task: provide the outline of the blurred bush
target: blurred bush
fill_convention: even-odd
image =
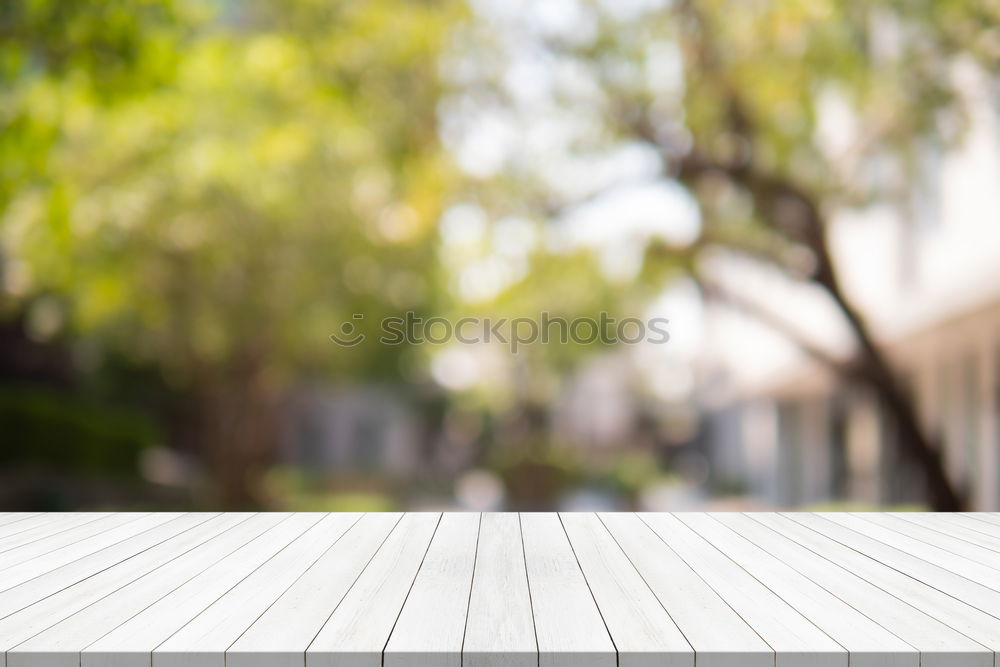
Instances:
[[[137,413],[96,404],[51,390],[8,386],[0,388],[0,431],[3,435],[4,446],[0,449],[0,464],[6,468],[38,466],[65,472],[84,472],[128,476],[138,476],[138,461],[142,451],[160,441],[160,436],[153,422]]]

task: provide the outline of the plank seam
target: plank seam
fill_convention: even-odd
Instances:
[[[635,564],[629,554],[624,548],[608,525],[604,521],[600,513],[596,513],[598,520],[624,555],[626,559],[633,568],[638,576],[647,587],[651,594],[667,615],[691,649],[695,659],[695,664],[697,667],[697,650],[669,610]]]
[[[942,624],[992,652],[993,651],[976,639],[960,629],[948,623],[943,616],[939,618],[908,602],[881,585],[858,572],[850,570],[816,550],[795,540],[791,537],[781,533],[772,527],[756,519],[751,517],[757,523],[790,540],[824,560],[839,568],[850,572],[859,579],[884,592],[891,597]],[[918,583],[933,588],[925,583],[918,580]]]
[[[896,528],[872,521],[863,515],[867,513],[850,513],[855,516],[871,524],[880,528],[915,540],[947,552],[955,556],[963,558],[994,570],[1000,573],[1000,568],[977,560],[976,559],[949,549],[947,539],[951,539],[965,542],[959,538],[955,538],[949,535],[939,533],[943,539],[941,544],[935,544],[926,540],[916,535],[910,535]],[[917,526],[935,532],[939,532],[925,526]],[[979,546],[966,542],[967,544],[978,547]],[[910,522],[904,522],[913,525],[917,525]]]
[[[340,606],[343,601],[349,594],[372,561],[379,552],[385,543],[398,527],[406,513],[401,513],[399,517],[392,527],[365,563],[349,586],[344,592],[324,621],[319,627],[316,633],[306,646],[303,652],[303,660],[314,642]]]
[[[220,514],[216,513],[207,515],[205,519],[173,535],[167,535],[164,539],[119,560],[76,581],[73,581],[41,598],[35,600],[23,607],[2,616],[0,620],[47,599],[71,587],[82,583],[104,572],[144,553],[201,525]],[[184,513],[176,519],[153,527],[128,539],[133,539],[153,530],[157,530],[189,515],[191,513]],[[36,579],[56,573],[60,570],[80,561],[74,561],[59,568],[39,575],[19,585],[25,585]],[[116,543],[83,558],[91,556],[119,545]]]
[[[595,595],[577,554],[575,548],[563,521],[562,513],[557,513],[557,517],[563,530],[575,561],[581,574],[593,601],[615,651],[616,659],[616,666],[620,666],[621,659],[619,650]]]
[[[902,515],[893,514],[892,516],[911,525],[938,533],[945,539],[956,540],[963,542],[975,547],[995,552],[1000,551],[997,547],[986,546],[958,536],[946,531],[932,523],[927,524],[914,521]],[[974,530],[971,532],[980,532]],[[1000,558],[1000,553],[997,557]],[[982,533],[988,536],[988,534]]]
[[[306,567],[300,575],[291,581],[286,589],[277,595],[271,603],[267,605],[257,617],[253,619],[223,651],[223,663],[226,664],[227,654],[230,648],[243,637],[246,633],[265,613],[303,577],[319,560],[354,528],[366,514],[363,513],[336,540]],[[153,652],[186,627],[209,608],[205,609],[187,623],[153,649]]]
[[[793,513],[780,513],[779,515],[785,517],[799,525],[854,552],[903,575],[914,581],[921,583],[937,591],[984,613],[1000,620],[1000,616],[989,611],[978,607],[952,592],[915,576],[886,561],[876,557],[841,541],[834,536],[825,533],[812,526],[803,523],[796,518]],[[992,589],[957,573],[924,560],[915,555],[908,553],[890,545],[878,542],[883,546],[920,561],[928,567],[939,570],[946,575],[950,575],[964,580],[970,584],[978,586],[995,593]],[[819,520],[844,529],[850,532],[855,532],[851,528],[830,522],[824,517],[812,514]],[[861,537],[878,541],[863,535],[856,533]]]
[[[668,543],[663,539],[655,529],[647,523],[639,513],[635,513],[641,523],[682,562],[728,607],[740,618],[743,622],[772,652],[772,664],[776,666],[777,656],[777,652],[774,648],[753,626],[750,622],[739,613],[721,593],[717,590],[679,553]],[[676,518],[676,513],[670,513],[670,514]]]
[[[293,516],[289,515],[268,528],[258,535],[250,538],[213,562],[208,564],[163,594],[135,613],[109,629],[103,634],[97,637],[79,651],[80,662],[82,666],[82,654],[85,649],[98,641],[137,616],[141,614],[154,605],[206,571],[224,560],[234,553],[273,530]],[[139,578],[143,578],[149,574]]]
[[[109,597],[136,581],[170,564],[171,560],[166,560],[148,572],[138,576],[136,578],[124,583],[119,587],[96,599],[67,616],[54,620],[52,624],[41,629],[33,635],[26,638],[18,644],[10,648],[13,648],[30,640],[74,615],[83,611]],[[193,546],[188,550],[174,556],[173,560],[184,555],[210,541],[250,520],[255,515],[251,515],[242,521],[228,528],[221,533],[214,535]]]
[[[198,612],[189,620],[183,624],[157,645],[150,649],[150,658],[152,662],[152,654],[155,649],[208,609],[262,567],[280,554],[318,524],[324,517],[320,517],[311,525],[306,528],[250,572],[236,582]],[[234,553],[248,544],[262,537],[293,517],[295,515],[291,515],[285,519],[279,522],[260,535],[254,538],[231,553],[224,556],[218,561],[177,587],[178,589],[190,581],[224,560]],[[143,612],[145,608],[134,616],[124,621],[101,637],[96,639],[84,648],[81,653],[101,639]],[[177,589],[174,589],[162,597],[151,603],[147,609],[171,594]]]
[[[385,659],[385,650],[390,640],[405,606],[412,592],[415,583],[423,566],[432,543],[443,518],[443,513],[439,513],[435,527],[427,544],[423,555],[407,590],[407,593],[398,611],[384,643],[380,655],[380,664],[384,667]]]
[[[483,513],[480,512],[473,558],[472,575],[470,578],[469,592],[467,601],[466,616],[465,623],[463,627],[463,635],[460,652],[460,662],[464,661],[465,649],[465,643],[468,632],[468,627],[470,615],[472,595],[475,582],[475,576],[478,563],[478,557],[483,517]]]
[[[529,606],[532,616],[532,629],[535,637],[536,659],[536,665],[540,665],[540,660],[541,650],[538,641],[538,637],[537,626],[535,620],[534,603],[530,583],[530,576],[528,571],[525,544],[523,530],[523,524],[521,518],[521,513],[517,513],[518,521],[518,532],[521,543],[522,556],[524,564],[526,585],[529,599]]]
[[[895,632],[886,627],[883,623],[867,614],[845,599],[835,591],[824,585],[798,568],[791,564],[786,563],[787,566],[797,572],[802,576],[825,590],[831,595],[841,600],[845,604],[855,610],[859,614],[867,618],[874,623],[890,634],[894,636],[902,642],[910,646],[921,656],[921,662],[922,660],[923,652],[918,648],[912,645],[912,644],[901,637]],[[782,560],[765,546],[748,538],[744,538],[757,545],[757,547],[770,554],[777,559]],[[762,526],[779,536],[785,539],[788,539],[794,543],[797,544],[797,543],[767,526]],[[734,529],[725,524],[721,524],[731,531],[738,534]],[[754,521],[760,525],[764,525],[759,522]],[[748,513],[740,513],[745,515]]]
[[[23,548],[44,540],[57,537],[62,534],[114,516],[110,513],[103,516],[97,516],[88,521],[84,521],[78,524],[73,524],[54,532],[41,535],[24,543],[4,549],[0,549],[0,555]],[[127,525],[143,517],[148,515],[148,513],[138,514],[134,519],[118,525],[113,525],[101,531],[88,535],[88,537],[92,537],[114,529],[115,528]],[[32,557],[35,558],[49,554],[68,545],[66,544],[60,544],[49,551],[43,552]],[[22,561],[3,566],[0,571],[6,570],[19,564],[27,561]],[[11,537],[27,530],[9,536],[5,536],[4,539]],[[44,524],[37,528],[43,528],[50,524]]]
[[[677,512],[673,515],[692,531],[696,536],[718,552],[750,577],[756,581],[764,588],[772,593],[775,597],[783,602],[822,634],[828,638],[835,644],[843,649],[848,654],[848,661],[850,661],[850,650],[838,641],[790,602],[786,600],[774,590],[706,537],[700,534],[695,527],[684,521]],[[721,598],[722,596],[721,592],[715,591]],[[751,625],[744,619],[748,626]],[[688,564],[693,571],[695,569]]]

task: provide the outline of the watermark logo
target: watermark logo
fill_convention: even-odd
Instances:
[[[352,317],[352,321],[346,321],[341,324],[339,332],[331,334],[330,338],[337,344],[344,347],[353,347],[362,343],[366,340],[366,336],[360,332],[359,327],[354,321],[360,322],[364,320],[365,315],[356,313]]]
[[[516,354],[524,346],[535,344],[574,344],[633,345],[642,343],[661,344],[669,342],[668,319],[657,317],[646,319],[631,317],[619,319],[602,312],[597,318],[581,317],[569,319],[542,311],[537,318],[525,317],[508,318],[464,317],[454,320],[443,317],[422,318],[411,311],[401,316],[385,317],[379,323],[377,341],[383,345],[416,345],[423,344],[442,345],[454,342],[471,345],[486,343],[497,343],[508,346],[511,352]],[[368,336],[360,330],[365,318],[364,314],[354,314],[351,319],[342,323],[338,331],[329,335],[332,342],[344,347],[354,347],[365,342]]]

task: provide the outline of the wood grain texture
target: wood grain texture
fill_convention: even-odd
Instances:
[[[935,667],[1000,667],[1000,515],[774,513],[754,514],[507,513],[243,514],[33,514],[0,513],[0,667]]]
[[[696,652],[698,667],[773,667],[775,659],[774,652],[751,627],[638,517],[630,514],[602,513],[600,517],[635,567]]]
[[[1000,643],[1000,620],[928,585],[858,553],[797,523],[786,517],[768,514],[769,515],[749,515],[760,523],[769,527],[813,552],[818,557],[836,564],[909,605],[923,612],[993,651],[995,655]]]
[[[968,524],[963,523],[964,519],[960,516],[939,517],[931,513],[895,513],[888,515],[898,520],[917,525],[988,550],[1000,555],[1000,529],[991,534],[984,530],[970,528]],[[900,524],[902,531],[906,532],[906,525]],[[967,520],[973,524],[979,523],[972,520]]]
[[[683,514],[679,518],[764,585],[800,612],[835,641],[849,651],[851,667],[918,667],[920,660],[920,652],[778,558],[760,548],[737,531],[728,528],[723,521],[725,515]]]
[[[227,530],[249,519],[251,515],[227,514],[212,518],[161,543],[127,560],[19,610],[0,617],[0,656],[4,657],[16,646],[94,603],[112,595],[140,577],[154,571],[202,544],[214,539]],[[31,596],[31,581],[0,595],[0,600],[6,600],[8,595],[15,595],[14,601]],[[12,607],[21,603],[13,602]]]
[[[289,517],[281,514],[259,514],[136,580],[115,593],[88,606],[15,647],[7,652],[8,667],[80,667],[81,650],[231,553]]]
[[[481,521],[481,515],[477,513],[452,513],[443,516],[418,574],[384,652],[384,667],[460,667]]]
[[[921,559],[988,587],[1000,593],[1000,571],[944,548],[951,541],[943,535],[937,544],[932,544],[905,533],[887,529],[859,515],[840,513],[819,513],[818,515],[877,541],[908,553]]]
[[[878,541],[818,515],[809,513],[791,513],[784,516],[874,561],[881,563],[962,601],[1000,619],[1000,596],[992,589],[904,551]]]
[[[725,515],[720,520],[766,551],[777,557],[860,612],[919,650],[921,667],[990,667],[993,663],[992,652],[941,622],[905,603],[859,577],[852,572],[814,554],[793,540],[744,515]]]
[[[519,518],[516,514],[484,513],[482,519],[463,652],[463,667],[538,667],[538,654]]]
[[[64,514],[50,513],[34,513],[36,514],[9,515],[0,526],[0,546],[11,536],[18,534],[28,530],[33,530],[40,526],[54,522],[64,518]]]
[[[132,537],[16,586],[0,593],[0,619],[5,617],[102,572],[139,555],[143,552],[219,515],[203,514],[186,514],[159,524],[151,521],[152,527]]]
[[[910,537],[938,547],[949,553],[962,557],[993,569],[1000,575],[1000,557],[997,552],[992,549],[980,546],[965,539],[947,535],[943,532],[923,525],[917,522],[905,520],[898,516],[886,513],[867,513],[858,515],[865,520],[885,528],[890,531]]]
[[[597,605],[584,577],[558,516],[552,513],[527,513],[520,516],[528,582],[541,667],[616,667],[617,654]]]
[[[402,514],[367,514],[350,531],[351,539],[339,541],[318,560],[254,622],[226,652],[225,663],[227,667],[304,667],[306,650],[402,517]],[[158,652],[154,654],[154,667],[159,667],[162,663],[155,658],[162,655]]]
[[[153,526],[162,524],[180,515],[163,513],[150,515],[118,515],[101,519],[54,536],[58,541],[50,542],[48,538],[21,547],[4,554],[3,562],[12,564],[0,570],[0,580],[4,589],[14,586],[61,567],[120,542],[144,531]],[[65,542],[65,535],[73,533],[76,542]]]
[[[440,513],[409,513],[403,518],[385,541],[310,645],[306,652],[306,667],[381,667],[382,654],[423,561],[440,519]]]
[[[25,530],[20,530],[0,540],[0,552],[3,556],[5,569],[27,558],[22,557],[19,548],[24,547],[24,551],[35,554],[44,552],[73,541],[75,536],[72,532],[74,528],[90,525],[85,534],[94,534],[101,531],[101,521],[111,519],[113,515],[106,513],[82,513],[73,514],[43,515],[38,523]],[[117,521],[127,521],[130,517],[124,514]],[[68,539],[63,535],[70,532]]]
[[[225,667],[225,652],[261,615],[358,522],[362,515],[351,513],[328,515],[288,546],[162,643],[153,651],[152,662],[160,667]]]
[[[693,667],[695,655],[691,646],[603,524],[594,514],[564,513],[561,518],[585,578],[601,612],[617,651],[620,667]]]
[[[959,515],[961,516],[978,521],[1000,527],[1000,514],[996,513],[966,513]]]
[[[673,515],[651,514],[641,516],[644,522],[693,570],[776,652],[776,667],[848,667],[848,652],[795,609]]]
[[[260,567],[273,556],[285,548],[321,519],[321,514],[295,514],[281,521],[160,598],[83,649],[80,663],[81,667],[149,667],[152,650]]]

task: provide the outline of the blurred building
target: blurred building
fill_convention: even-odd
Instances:
[[[1000,110],[986,79],[971,66],[958,65],[952,73],[967,92],[969,126],[960,143],[946,150],[927,144],[908,173],[860,173],[861,178],[897,178],[900,198],[834,218],[831,240],[845,286],[896,363],[927,427],[942,441],[948,472],[978,510],[1000,510],[1000,190]],[[712,386],[709,452],[716,481],[741,485],[747,492],[780,506],[801,506],[835,500],[880,504],[919,502],[923,497],[920,479],[899,457],[891,423],[873,397],[838,380],[783,339],[751,319],[720,306],[713,307],[708,332],[711,365],[725,381]],[[732,258],[720,258],[717,269],[722,278],[789,322],[833,354],[848,354],[851,336],[824,294],[785,280],[775,272]],[[821,123],[832,152],[850,144],[853,128],[831,99],[829,122]]]
[[[283,464],[324,475],[385,477],[389,479],[409,479],[418,471],[421,460],[420,424],[412,409],[392,391],[376,386],[359,385],[347,387],[301,387],[291,398],[285,418],[285,426],[281,440],[280,459]]]

